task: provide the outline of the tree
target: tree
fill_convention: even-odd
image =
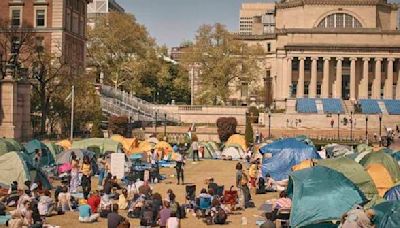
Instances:
[[[108,130],[113,134],[119,134],[125,136],[127,132],[129,120],[127,116],[110,116],[108,122]]]
[[[263,55],[263,50],[259,45],[253,46],[249,46],[243,42],[234,38],[233,34],[228,32],[224,25],[218,23],[214,25],[203,25],[198,29],[194,45],[190,46],[183,56],[183,63],[189,70],[195,65],[200,74],[199,78],[201,91],[197,102],[204,104],[212,104],[225,103],[231,94],[236,90],[244,83],[250,84],[255,82],[260,69],[257,64],[259,56]]]
[[[227,141],[229,138],[231,136],[236,133],[237,122],[236,118],[232,117],[221,117],[217,119],[217,123],[216,124],[218,129],[217,130],[219,138],[222,143]]]
[[[247,116],[246,120],[245,133],[245,139],[247,146],[248,146],[253,143],[254,143],[254,138],[253,134],[254,134],[251,122],[252,122],[250,118]]]

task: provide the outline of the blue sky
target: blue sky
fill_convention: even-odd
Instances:
[[[179,45],[183,41],[193,39],[196,31],[201,24],[212,24],[218,22],[225,24],[230,31],[238,31],[238,26],[240,5],[244,2],[274,2],[271,0],[116,0],[119,4],[125,8],[126,12],[133,13],[136,17],[139,23],[144,24],[150,33],[160,45],[165,44],[170,47]],[[400,0],[395,0],[391,2],[400,2]]]

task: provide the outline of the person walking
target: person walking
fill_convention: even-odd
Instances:
[[[242,166],[242,165],[239,161],[236,165],[235,170],[236,168],[236,186],[238,187],[240,184],[240,182],[242,178],[243,173]]]
[[[176,167],[176,172],[178,183],[177,181],[178,186],[180,183],[180,179],[182,182],[182,186],[184,183],[184,167],[185,163],[184,156],[180,153],[178,153],[176,159],[176,164],[175,169]]]
[[[81,168],[82,175],[81,184],[83,192],[84,199],[88,199],[89,194],[91,190],[91,175],[92,171],[89,157],[88,156],[84,156],[83,161]]]
[[[79,160],[77,160],[77,158],[75,154],[72,154],[71,157],[71,171],[70,188],[70,192],[72,193],[76,193],[79,183]]]
[[[199,147],[198,140],[196,136],[193,136],[192,141],[192,145],[191,145],[193,153],[193,161],[195,161],[197,156],[197,160],[198,162],[199,160]]]
[[[106,162],[105,157],[104,155],[100,155],[100,156],[98,160],[98,187],[99,185],[98,189],[102,187],[100,186],[103,186],[103,182],[105,175],[105,168]]]

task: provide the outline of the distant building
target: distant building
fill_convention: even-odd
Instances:
[[[106,14],[110,12],[118,12],[122,13],[125,12],[124,8],[118,4],[115,0],[94,0],[89,4],[88,5],[87,10],[88,24],[89,26],[93,26],[96,19],[98,17],[102,15]]]
[[[274,14],[275,4],[273,3],[243,3],[240,10],[239,31],[239,35],[250,35],[268,33],[273,33],[275,26]]]

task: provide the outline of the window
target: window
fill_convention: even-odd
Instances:
[[[46,10],[44,9],[39,9],[37,10],[36,11],[36,27],[45,27],[46,25]]]
[[[271,52],[271,43],[267,43],[267,52]]]
[[[362,26],[360,22],[356,18],[349,14],[343,13],[336,13],[329,15],[321,20],[316,27],[321,28],[361,28]]]
[[[20,27],[21,25],[21,10],[19,9],[12,9],[11,12],[11,26],[14,27]]]

